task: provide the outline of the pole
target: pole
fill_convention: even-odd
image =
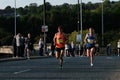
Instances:
[[[80,9],[80,14],[81,26],[81,45],[83,43],[82,38],[82,0],[81,0]]]
[[[44,16],[43,21],[44,27],[46,24],[46,5],[45,4],[46,0],[44,0],[44,5],[43,10]],[[44,30],[44,55],[46,52],[46,34]]]
[[[82,0],[81,1],[79,4],[79,0],[78,1],[78,35],[80,31],[81,37],[81,45],[83,43],[82,38]],[[79,29],[80,25],[81,27],[81,32]]]
[[[104,46],[104,20],[103,13],[104,15],[103,10],[104,12],[103,7],[103,2],[105,1],[102,0],[102,46]]]
[[[46,0],[44,0],[44,10],[43,8],[44,12],[44,16],[43,21],[44,27],[46,24],[46,5],[45,4]]]
[[[80,21],[80,5],[79,0],[78,1],[78,33],[79,35],[79,31]]]
[[[14,35],[16,35],[16,0],[15,1],[15,6],[14,4],[15,8],[15,11],[14,15],[15,19],[14,24]]]

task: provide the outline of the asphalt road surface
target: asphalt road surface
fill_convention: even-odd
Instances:
[[[91,67],[89,62],[89,58],[85,57],[64,57],[64,60],[63,69],[60,69],[59,66],[59,61],[53,57],[47,58],[38,59],[22,60],[12,61],[0,62],[0,80],[120,80],[120,57],[114,56],[96,56],[94,59],[94,65],[95,66]]]

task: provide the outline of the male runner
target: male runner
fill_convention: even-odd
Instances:
[[[55,55],[57,59],[60,59],[60,66],[62,69],[63,59],[63,55],[66,41],[66,37],[65,34],[62,29],[61,26],[58,26],[58,31],[59,32],[55,33],[53,40],[56,50],[56,55]]]

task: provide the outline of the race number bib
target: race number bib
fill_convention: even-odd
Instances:
[[[57,43],[61,44],[62,42],[63,44],[63,38],[62,40],[61,38],[57,40]]]
[[[87,38],[87,42],[90,44],[93,44],[94,42],[94,40],[88,39]]]

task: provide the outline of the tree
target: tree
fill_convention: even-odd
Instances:
[[[70,42],[73,38],[75,42],[75,37],[77,33],[78,29],[78,12],[79,14],[78,8],[78,4],[71,4],[65,3],[61,5],[52,6],[49,2],[46,2],[46,25],[48,25],[49,32],[48,30],[47,35],[47,42],[49,42],[51,41],[53,37],[55,32],[57,31],[57,27],[60,25],[62,25],[65,33],[67,33],[70,37]],[[24,8],[20,7],[15,10],[17,10],[17,14],[20,14],[20,16],[15,19],[17,19],[16,23],[17,27],[17,33],[19,32],[24,35],[25,35],[29,32],[32,32],[34,36],[44,35],[43,34],[41,31],[41,27],[43,24],[43,3],[42,5],[36,6],[25,6]],[[82,14],[83,20],[83,38],[85,33],[84,31],[90,27],[93,27],[98,34],[99,35],[101,35],[101,17],[102,7],[101,3],[94,3],[88,2],[87,4],[83,3],[82,4],[82,8],[83,16]],[[110,34],[109,31],[114,30],[115,32],[120,30],[119,26],[120,26],[119,20],[120,22],[120,15],[119,17],[120,11],[120,1],[114,2],[110,2],[109,0],[105,0],[103,3],[104,9],[104,30],[105,36],[109,37],[109,35],[112,36],[110,31]],[[8,6],[4,9],[6,10],[0,10],[0,30],[1,28],[5,31],[4,32],[11,34],[9,35],[14,34],[14,9],[9,6]],[[6,12],[10,14],[11,11],[13,13],[11,17],[11,15],[4,14],[4,12],[6,13]],[[109,42],[106,38],[106,43]],[[116,39],[119,37],[113,37]],[[4,33],[0,35],[3,35],[6,33]],[[101,36],[98,38],[101,39]],[[3,36],[1,38],[2,40]],[[112,33],[114,33],[113,31]],[[4,35],[6,36],[8,35]],[[6,39],[8,39],[7,37]]]

